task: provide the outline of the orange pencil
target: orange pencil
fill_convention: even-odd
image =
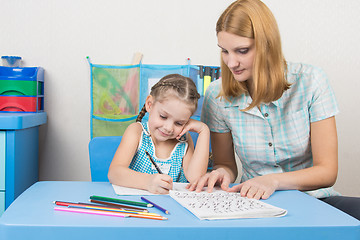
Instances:
[[[130,217],[141,218],[149,219],[160,220],[167,220],[168,218],[161,216],[153,216],[149,215],[137,214],[126,214]]]

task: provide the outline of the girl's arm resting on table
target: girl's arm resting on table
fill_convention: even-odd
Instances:
[[[108,176],[110,183],[121,186],[142,189],[147,190],[154,193],[168,193],[168,189],[172,189],[172,180],[170,176],[162,174],[155,174],[153,175],[134,171],[128,168],[137,150],[138,145],[142,130],[141,126],[137,123],[132,123],[126,130],[123,136],[120,144],[116,152],[109,168]]]
[[[198,133],[197,144],[196,142],[196,147],[194,150],[194,144],[190,136],[189,142],[188,149],[184,157],[183,162],[183,167],[186,178],[191,183],[196,181],[202,176],[206,173],[208,164],[209,156],[209,145],[210,133],[209,129],[206,124],[196,120],[190,119],[184,128],[182,133],[189,131]]]
[[[335,182],[337,177],[338,163],[338,152],[337,135],[335,117],[331,117],[327,119],[311,123],[311,148],[313,156],[313,166],[305,169],[290,172],[275,174],[270,174],[253,178],[239,185],[232,187],[229,191],[239,191],[244,196],[257,199],[261,198],[266,199],[276,190],[285,190],[289,189],[306,190],[313,190],[325,187],[331,187]]]
[[[200,179],[189,186],[189,190],[195,190],[199,193],[206,185],[208,188],[207,192],[211,192],[216,184],[221,186],[222,190],[227,190],[230,183],[236,180],[237,172],[237,166],[236,166],[234,150],[231,132],[225,133],[219,133],[211,132],[212,151],[214,162],[214,170],[211,172],[204,175]]]

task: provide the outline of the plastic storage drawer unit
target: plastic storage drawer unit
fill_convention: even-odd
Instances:
[[[44,110],[44,72],[43,68],[39,67],[0,67],[0,111],[11,112],[39,112]]]

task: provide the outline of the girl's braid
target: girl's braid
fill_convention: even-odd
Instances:
[[[145,103],[143,107],[144,108],[142,108],[137,117],[136,122],[141,122],[142,118],[143,118],[147,111],[145,105]]]
[[[170,86],[179,90],[181,90],[181,87],[176,84],[169,82],[159,82],[159,83],[154,85],[151,89],[152,91],[157,88],[163,86]]]

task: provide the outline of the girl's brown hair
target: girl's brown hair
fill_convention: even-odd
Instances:
[[[189,105],[191,108],[192,115],[196,111],[198,102],[200,95],[197,91],[196,86],[192,79],[183,76],[179,74],[171,74],[165,76],[158,81],[151,89],[150,95],[154,97],[156,101],[162,101],[167,97],[171,95],[176,96],[178,99],[183,101]],[[146,112],[145,103],[139,114],[136,120],[137,122],[141,122],[142,119]]]
[[[222,14],[218,20],[216,27],[216,33],[223,31],[240,36],[254,39],[256,52],[253,65],[253,84],[252,103],[244,110],[248,110],[265,102],[269,102],[274,101],[280,98],[285,90],[289,89],[290,85],[286,79],[286,73],[287,65],[282,52],[280,35],[276,21],[273,15],[266,5],[259,0],[239,0],[232,3]],[[248,92],[246,82],[239,82],[235,80],[233,74],[221,58],[222,89],[219,96],[229,100],[229,97],[236,97]]]

